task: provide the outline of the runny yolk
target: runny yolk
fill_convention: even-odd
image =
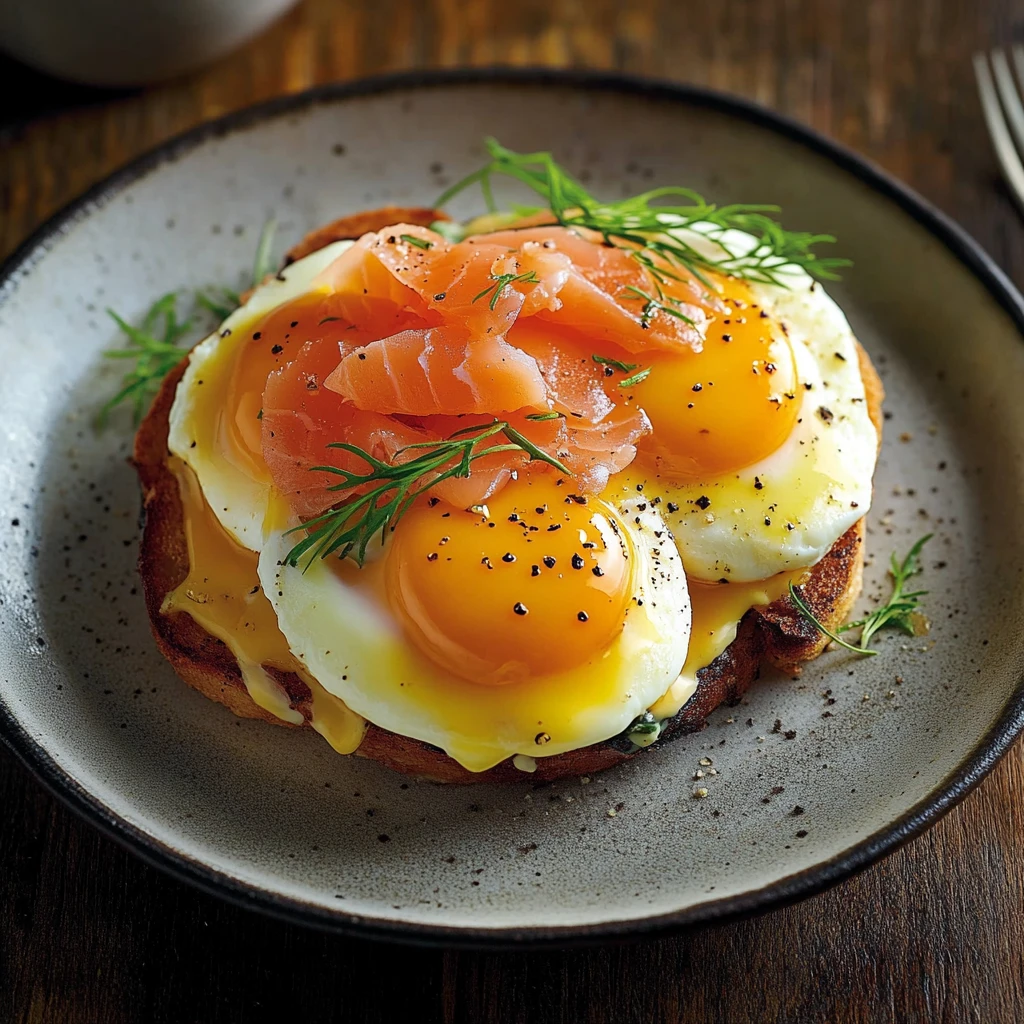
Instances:
[[[654,430],[640,442],[640,451],[656,456],[661,469],[681,480],[729,472],[757,462],[777,449],[791,433],[801,406],[801,392],[792,348],[780,325],[755,303],[745,282],[721,278],[721,297],[729,309],[715,315],[708,328],[702,352],[658,352],[642,362],[652,372],[629,390],[632,402],[645,410]]]
[[[486,513],[458,510],[444,503],[421,503],[408,512],[395,532],[386,568],[387,590],[392,604],[414,640],[439,664],[462,677],[487,685],[500,685],[579,666],[608,648],[621,631],[632,591],[631,551],[614,509],[593,497],[582,503],[572,492],[571,482],[540,473],[511,483],[488,502]]]
[[[203,630],[224,642],[237,661],[245,687],[255,703],[283,721],[302,725],[303,715],[291,706],[287,694],[266,668],[297,672],[310,690],[311,723],[339,753],[352,753],[362,740],[366,723],[307,674],[291,653],[272,606],[261,587],[257,571],[258,554],[238,545],[219,523],[202,494],[198,480],[189,468],[172,456],[168,466],[178,479],[189,562],[188,573],[175,589],[164,597],[161,613],[187,613]]]

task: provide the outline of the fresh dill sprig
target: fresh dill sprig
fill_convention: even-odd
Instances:
[[[123,348],[104,350],[103,357],[111,359],[135,359],[135,366],[123,376],[121,389],[101,407],[96,423],[98,428],[105,426],[111,411],[123,402],[131,401],[136,423],[141,418],[148,404],[156,394],[163,379],[178,363],[186,352],[179,342],[194,328],[195,310],[181,322],[177,318],[178,294],[173,292],[163,296],[152,305],[136,328],[109,308],[108,313],[128,339],[128,345]],[[196,290],[192,295],[193,307],[205,310],[222,322],[239,307],[241,300],[238,292],[223,285]],[[262,228],[254,260],[251,287],[258,287],[275,266],[271,252],[277,222],[271,219]]]
[[[398,451],[391,462],[379,460],[358,446],[342,442],[331,443],[327,447],[347,451],[365,462],[369,468],[366,473],[357,473],[334,466],[314,466],[310,472],[326,472],[342,478],[340,482],[326,489],[332,492],[369,488],[345,498],[341,503],[289,532],[307,531],[307,536],[296,544],[285,557],[285,563],[295,567],[304,556],[309,555],[304,571],[315,560],[338,552],[339,558],[352,557],[359,565],[363,565],[370,540],[379,535],[383,543],[385,531],[393,528],[415,499],[437,483],[452,477],[469,477],[473,461],[493,454],[514,451],[527,454],[530,461],[542,461],[567,474],[571,472],[564,464],[544,451],[505,421],[496,420],[490,424],[456,431],[446,439],[412,444]],[[422,454],[405,461],[394,461],[413,450],[422,450]],[[500,435],[507,443],[481,444]]]
[[[609,357],[604,356],[597,354],[592,354],[592,360],[596,363],[612,367],[626,373],[637,369],[640,364],[636,363],[628,363]]]
[[[889,572],[892,579],[892,592],[888,600],[862,619],[841,626],[835,631],[830,630],[816,618],[802,598],[798,589],[790,582],[789,591],[791,599],[803,616],[828,638],[847,650],[860,655],[873,656],[880,652],[867,646],[881,628],[894,627],[911,636],[918,635],[917,625],[920,620],[920,598],[928,593],[924,590],[907,592],[903,589],[910,578],[921,572],[920,553],[924,545],[933,535],[928,533],[916,542],[902,561],[897,561],[895,554],[891,556]],[[839,634],[861,628],[860,643],[856,646],[844,640]]]
[[[639,363],[627,363],[617,359],[596,354],[592,354],[592,359],[595,363],[617,369],[626,373],[637,370]],[[648,377],[652,369],[648,367],[620,381],[617,385],[621,388],[629,387],[642,381]],[[605,370],[606,375],[611,376],[611,370]]]
[[[263,281],[267,275],[273,273],[275,269],[275,262],[272,255],[272,248],[277,226],[276,220],[271,218],[264,223],[257,245],[252,272],[252,288],[258,287]]]
[[[493,292],[489,305],[490,310],[494,310],[505,287],[517,282],[532,283],[537,283],[538,279],[534,270],[530,270],[519,274],[509,273],[498,275],[491,275],[495,283],[489,286],[474,297],[472,302],[476,302],[480,299]]]
[[[815,247],[836,241],[831,235],[787,231],[769,215],[780,211],[773,205],[732,204],[716,207],[692,189],[668,186],[653,189],[631,198],[611,201],[599,201],[561,167],[548,152],[516,153],[490,137],[484,141],[490,161],[446,190],[434,204],[439,207],[464,190],[478,183],[489,211],[497,211],[491,180],[497,176],[514,178],[542,197],[557,223],[567,227],[580,227],[598,232],[605,242],[626,249],[660,281],[678,277],[680,271],[687,271],[707,285],[704,271],[714,271],[765,283],[786,285],[780,269],[797,266],[817,278],[835,280],[839,268],[850,265],[848,259],[815,256]],[[715,249],[710,255],[695,248],[674,229],[695,228],[711,242]],[[734,251],[726,234],[731,228],[753,235],[757,242],[751,251]]]
[[[121,389],[101,407],[97,420],[98,427],[104,426],[111,411],[122,402],[130,401],[137,422],[158,390],[162,380],[181,360],[183,351],[178,342],[192,329],[192,319],[179,321],[177,317],[177,295],[173,291],[158,299],[150,308],[138,327],[129,324],[111,309],[106,311],[128,338],[128,346],[118,349],[107,350],[102,354],[108,359],[135,359],[135,366],[124,375]]]
[[[648,367],[618,382],[619,388],[627,388],[639,383],[646,379],[651,374],[651,367]]]
[[[225,320],[240,304],[240,296],[238,292],[225,287],[212,287],[205,290],[197,291],[195,295],[195,301],[202,308],[213,314],[220,321]]]
[[[435,243],[407,234],[401,234],[399,237],[401,241],[408,243],[419,249],[428,250],[432,248]]]
[[[437,234],[441,235],[447,242],[454,244],[462,241],[465,236],[464,227],[462,223],[452,220],[445,220],[443,221],[434,221],[429,225],[429,229]]]
[[[626,300],[644,300],[644,305],[641,311],[640,323],[642,328],[648,328],[653,315],[660,311],[683,321],[691,326],[695,326],[694,321],[676,308],[680,305],[682,300],[670,297],[665,294],[660,281],[655,279],[654,283],[657,297],[652,296],[647,292],[633,285],[626,286],[624,290]]]

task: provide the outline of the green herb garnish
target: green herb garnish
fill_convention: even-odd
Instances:
[[[905,558],[899,563],[892,554],[889,572],[893,582],[892,592],[887,602],[877,608],[864,618],[844,625],[834,632],[825,627],[812,613],[800,595],[799,590],[790,582],[789,592],[791,599],[803,616],[822,633],[840,646],[856,654],[872,656],[880,652],[867,647],[876,632],[885,627],[894,627],[911,636],[919,635],[918,624],[922,621],[919,598],[928,594],[925,590],[904,592],[905,583],[913,576],[921,572],[920,553],[924,545],[933,535],[927,534],[915,543]],[[837,635],[857,628],[861,628],[860,645],[851,644]]]
[[[429,229],[442,237],[450,243],[454,244],[461,241],[465,237],[463,225],[459,222],[451,220],[435,221],[430,224]]]
[[[128,345],[120,349],[105,350],[103,356],[110,359],[135,359],[135,365],[123,378],[121,389],[101,407],[97,422],[100,427],[104,425],[112,409],[125,401],[131,401],[137,421],[160,387],[161,380],[180,362],[183,352],[178,343],[192,328],[192,319],[177,320],[177,295],[173,291],[158,299],[150,308],[138,327],[132,326],[110,309],[106,311],[128,338]]]
[[[627,388],[641,382],[647,378],[651,372],[651,368],[648,367],[627,378],[620,381],[618,385],[621,388]]]
[[[564,414],[556,411],[550,411],[548,412],[542,413],[526,414],[525,419],[533,421],[547,421],[555,419],[564,418]]]
[[[265,223],[261,231],[254,260],[252,276],[252,287],[258,287],[267,275],[273,273],[275,269],[275,262],[272,256],[272,247],[277,225],[276,219],[269,219]]]
[[[628,363],[609,357],[593,354],[592,359],[595,363],[610,366],[619,370],[627,373],[636,369],[641,364],[637,363]]]
[[[121,390],[103,405],[97,418],[97,427],[103,428],[111,411],[123,402],[131,401],[136,422],[140,419],[149,403],[156,394],[163,379],[178,363],[186,353],[180,342],[194,327],[194,311],[180,323],[177,319],[177,293],[170,293],[155,301],[138,327],[132,326],[112,310],[106,311],[129,339],[126,348],[104,350],[103,357],[113,359],[135,359],[135,366],[123,377]],[[222,322],[240,305],[239,293],[227,287],[216,286],[195,291],[192,296],[193,306],[208,311]],[[252,287],[257,287],[275,267],[270,253],[277,222],[269,219],[262,229],[253,266]]]
[[[495,283],[489,286],[474,297],[471,302],[475,302],[493,292],[489,305],[491,311],[495,309],[501,294],[505,287],[515,282],[534,283],[539,282],[535,272],[531,270],[518,274],[508,273],[500,275],[491,275]]]
[[[492,179],[497,176],[514,178],[542,197],[557,223],[567,227],[580,227],[598,232],[605,242],[626,249],[659,280],[678,277],[678,271],[688,271],[707,285],[703,271],[714,271],[765,283],[786,285],[778,272],[785,267],[798,267],[819,278],[835,280],[837,268],[848,266],[850,261],[835,257],[816,257],[813,248],[836,240],[830,235],[788,231],[768,215],[779,211],[776,205],[733,204],[720,207],[709,203],[693,190],[680,187],[660,187],[623,200],[602,201],[593,196],[546,152],[523,154],[509,150],[491,137],[484,141],[490,162],[447,189],[434,205],[441,206],[472,185],[479,184],[488,210],[497,211],[492,191]],[[712,254],[703,253],[673,231],[693,227],[713,243]],[[758,244],[749,252],[734,251],[725,234],[733,228],[754,236]]]
[[[596,363],[612,367],[626,373],[637,370],[639,363],[628,363],[609,357],[593,354],[591,359]],[[651,372],[652,368],[648,367],[620,381],[618,387],[629,387],[644,380]]]
[[[369,487],[361,493],[347,497],[341,503],[289,532],[308,531],[308,535],[291,549],[285,558],[287,564],[296,566],[302,557],[309,554],[305,569],[315,560],[337,552],[340,558],[351,557],[360,565],[364,563],[367,546],[374,537],[392,529],[414,500],[431,487],[448,478],[469,476],[472,462],[492,454],[514,451],[527,454],[530,461],[542,461],[569,475],[568,468],[504,421],[495,420],[492,424],[467,428],[454,433],[446,439],[410,445],[395,453],[394,460],[411,451],[422,449],[424,453],[406,461],[383,462],[357,446],[342,442],[331,443],[327,447],[351,452],[368,465],[369,471],[362,474],[331,466],[312,467],[311,472],[325,472],[341,477],[341,482],[326,489],[333,492]],[[501,434],[507,443],[477,445]]]
[[[412,245],[420,249],[427,250],[431,249],[434,243],[408,234],[403,234],[399,236],[400,240]]]
[[[638,747],[646,747],[651,745],[658,739],[662,729],[662,725],[650,711],[646,711],[637,717],[625,731],[624,735]]]
[[[240,298],[239,293],[231,289],[221,287],[211,288],[204,291],[197,291],[195,295],[195,301],[201,307],[212,313],[220,322],[225,319],[240,305]]]
[[[667,296],[659,281],[655,278],[654,283],[657,297],[652,296],[646,291],[631,285],[625,287],[625,298],[634,300],[639,299],[645,301],[641,311],[640,323],[642,328],[648,328],[653,315],[660,311],[683,321],[691,326],[695,326],[694,320],[682,313],[678,308],[671,307],[681,305],[682,300]]]

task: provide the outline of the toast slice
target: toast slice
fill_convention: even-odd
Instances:
[[[255,703],[247,692],[236,660],[225,644],[209,634],[185,612],[162,613],[163,598],[183,581],[189,570],[183,508],[176,479],[168,466],[168,420],[177,387],[187,365],[186,357],[166,379],[136,436],[133,459],[142,487],[144,526],[138,566],[156,645],[186,683],[238,715],[292,728],[311,727],[312,693],[298,675],[267,667],[304,721],[303,727],[283,722]],[[665,724],[658,742],[704,728],[712,711],[722,703],[737,703],[767,663],[790,671],[821,653],[828,641],[785,597],[763,608],[752,608],[743,616],[733,643],[697,675],[698,689],[675,717]],[[483,773],[471,773],[437,747],[369,725],[356,755],[376,760],[399,772],[434,781],[458,783],[523,780],[524,774],[508,760]],[[863,518],[847,531],[812,570],[802,590],[805,602],[824,625],[833,630],[847,618],[862,587],[864,524]],[[433,210],[390,207],[338,220],[310,234],[285,257],[289,263],[327,244],[400,222],[428,225],[444,216]],[[641,749],[622,737],[537,760],[532,780],[547,781],[601,771],[636,755]],[[858,346],[859,362],[871,419],[881,439],[883,387],[866,353]]]

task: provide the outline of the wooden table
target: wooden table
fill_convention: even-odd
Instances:
[[[344,1019],[374,1021],[1014,1021],[1024,1017],[1024,752],[1019,744],[980,788],[927,835],[837,889],[770,916],[642,945],[539,954],[459,953],[380,946],[286,926],[194,891],[146,866],[64,810],[5,752],[0,758],[0,1021],[161,1022]],[[126,160],[194,123],[274,95],[322,82],[400,68],[491,63],[581,65],[680,78],[736,92],[793,115],[870,156],[960,221],[1019,282],[1024,281],[1024,230],[998,179],[975,99],[971,52],[1020,37],[1024,4],[1005,0],[718,0],[714,2],[583,0],[310,0],[252,44],[197,76],[137,93],[80,92],[23,71],[0,101],[0,117],[15,125],[0,131],[0,256],[9,251],[57,208]]]

